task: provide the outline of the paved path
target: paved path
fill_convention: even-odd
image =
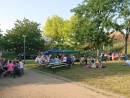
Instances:
[[[21,77],[16,77],[15,79],[8,77],[10,78],[0,78],[0,98],[112,98],[109,96],[110,97],[100,94],[102,93],[97,93],[93,91],[82,86],[78,85],[73,82],[69,82],[62,79],[57,78],[46,74],[42,74],[32,70],[26,69],[25,71],[25,75]]]

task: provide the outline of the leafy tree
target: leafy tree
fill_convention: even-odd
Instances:
[[[48,37],[50,37],[54,40],[52,41],[61,42],[61,40],[63,37],[62,30],[64,25],[64,21],[61,17],[55,16],[51,17],[53,18],[48,18],[44,27],[43,28],[43,32],[44,30],[43,35],[44,35]]]
[[[3,34],[0,34],[0,50],[4,50],[4,46],[3,45],[4,41],[3,38],[4,38]]]
[[[128,18],[125,22],[125,27],[126,33],[123,32],[123,33],[125,37],[125,54],[127,54],[127,48],[128,40],[130,33],[130,18]]]
[[[79,37],[80,40],[80,37],[82,41],[79,41],[85,44],[85,43],[89,43],[93,46],[97,47],[98,49],[102,47],[104,45],[109,45],[112,41],[108,35],[109,32],[111,28],[112,29],[114,25],[114,21],[118,13],[120,13],[123,8],[124,10],[124,3],[129,0],[84,0],[84,2],[77,7],[71,10],[73,11],[78,18],[77,24],[76,24],[78,28],[75,29],[77,29],[75,33],[76,38]],[[78,36],[79,34],[81,36]]]
[[[75,14],[75,16],[71,16],[70,19],[69,21],[68,19],[68,25],[70,26],[67,27],[68,31],[68,43],[71,45],[72,49],[79,49],[83,48],[83,44],[82,46],[81,43],[83,40],[82,40],[84,36],[78,34],[79,31],[78,30],[83,26],[79,26],[77,22],[78,22],[78,18]]]
[[[125,39],[125,55],[127,52],[127,48],[128,40],[130,32],[130,15],[129,17],[130,13],[130,0],[125,0],[121,2],[122,5],[120,11],[119,10],[118,15],[117,19],[116,17],[117,21],[115,21],[115,29],[114,27],[115,30],[120,32],[124,35]],[[121,22],[118,22],[119,21]]]
[[[44,40],[42,38],[41,32],[39,28],[40,23],[39,25],[37,22],[29,21],[28,19],[24,18],[22,21],[18,20],[14,23],[14,28],[10,29],[12,30],[7,30],[7,32],[4,37],[4,43],[7,43],[5,44],[4,45],[5,49],[8,50],[13,50],[17,52],[18,53],[23,53],[23,49],[24,41],[23,35],[26,35],[26,53],[29,54],[37,52],[40,50],[43,51],[44,47]]]
[[[67,40],[68,40],[69,25],[68,24],[69,21],[66,20],[65,22],[63,18],[56,15],[54,16],[50,17],[52,18],[49,17],[46,22],[45,26],[43,28],[43,34],[44,36],[52,38],[51,44],[52,42],[51,47],[54,46],[55,48],[55,46],[59,48],[65,48]]]

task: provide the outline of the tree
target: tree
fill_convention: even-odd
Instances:
[[[68,40],[69,38],[68,42],[71,46],[73,49],[79,49],[83,48],[83,45],[81,44],[84,38],[84,36],[80,35],[79,35],[78,31],[79,33],[80,28],[82,28],[82,26],[79,26],[78,23],[78,18],[75,14],[75,16],[71,16],[70,19],[69,21],[68,19],[68,26],[66,27],[68,30]]]
[[[120,11],[118,13],[117,21],[115,21],[115,29],[113,31],[115,30],[120,32],[124,35],[125,39],[125,54],[127,54],[127,49],[128,39],[130,32],[130,16],[129,18],[130,12],[130,0],[125,0],[121,2],[122,6]],[[119,21],[121,22],[118,22]]]
[[[49,17],[46,22],[45,26],[43,28],[43,32],[44,30],[43,35],[44,35],[48,37],[50,37],[54,40],[53,41],[61,42],[62,36],[63,38],[62,34],[62,30],[64,25],[64,21],[63,18],[57,16],[53,16],[52,18]]]
[[[4,40],[3,39],[4,37],[1,33],[0,36],[0,50],[4,50],[4,45],[3,47]]]
[[[128,18],[125,22],[125,27],[126,33],[123,32],[123,33],[125,37],[125,54],[127,54],[127,50],[128,40],[130,33],[130,18]]]
[[[112,41],[108,35],[109,35],[109,31],[113,28],[114,24],[114,19],[116,18],[117,14],[121,12],[122,8],[123,10],[125,6],[124,3],[125,3],[129,0],[84,0],[84,2],[77,7],[71,10],[71,11],[75,13],[75,14],[78,18],[77,25],[79,27],[75,29],[77,29],[75,33],[76,33],[75,36],[80,35],[82,35],[78,37],[80,38],[80,37],[82,38],[82,42],[87,43],[89,43],[94,46],[98,48],[99,50],[103,45],[107,45],[112,42]],[[84,37],[81,37],[82,36]]]
[[[44,27],[43,28],[43,34],[44,36],[52,38],[52,42],[51,40],[52,46],[59,44],[58,45],[57,47],[60,48],[62,47],[62,49],[65,45],[65,43],[67,39],[68,34],[67,36],[68,30],[64,27],[67,27],[68,23],[68,21],[64,21],[64,19],[63,18],[56,15],[54,16],[50,17],[52,18],[49,17],[46,22]]]
[[[14,23],[14,28],[10,29],[12,30],[7,30],[7,34],[5,34],[4,39],[4,43],[7,43],[5,44],[4,45],[5,49],[8,50],[13,50],[17,52],[18,53],[22,53],[23,51],[24,40],[22,36],[25,35],[26,35],[26,53],[29,54],[37,52],[41,50],[42,52],[44,48],[44,40],[42,38],[41,32],[39,28],[40,23],[39,25],[37,22],[29,21],[28,19],[24,18],[22,21],[18,20]]]

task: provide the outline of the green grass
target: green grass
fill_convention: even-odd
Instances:
[[[81,82],[85,84],[90,85],[97,88],[104,89],[104,90],[120,94],[120,95],[124,95],[130,97],[130,92],[129,94],[130,88],[130,66],[123,66],[123,61],[121,62],[109,62],[103,63],[106,67],[107,68],[102,68],[92,69],[82,68],[82,66],[78,64],[72,66],[71,69],[63,68],[59,68],[54,71],[48,68],[44,67],[37,67],[35,62],[33,61],[26,61],[26,66],[30,68],[36,69],[41,71],[50,73],[63,77],[67,78],[71,80]]]

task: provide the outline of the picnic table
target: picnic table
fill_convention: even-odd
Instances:
[[[120,56],[120,57],[116,57],[117,60],[120,58],[120,60],[125,60],[125,57],[124,56]],[[109,60],[112,60],[112,56],[111,57],[110,55]]]
[[[47,67],[53,69],[55,69],[61,67],[66,67],[70,69],[70,66],[72,65],[65,63],[50,63],[50,65],[49,63]]]

